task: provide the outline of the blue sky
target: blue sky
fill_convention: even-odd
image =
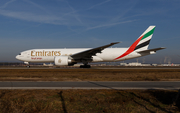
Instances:
[[[0,0],[0,7],[0,62],[6,62],[17,61],[15,57],[19,52],[30,49],[39,48],[73,48],[96,47],[108,44],[112,42],[116,42],[120,41],[123,42],[112,47],[129,47],[144,31],[149,25],[156,25],[153,37],[148,48],[165,47],[168,49],[158,51],[156,55],[152,55],[145,57],[139,58],[140,62],[164,63],[165,62],[180,63],[180,50],[179,52],[180,44],[180,31],[180,0]],[[132,60],[136,62],[136,59]]]

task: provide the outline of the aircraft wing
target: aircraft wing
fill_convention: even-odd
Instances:
[[[160,48],[151,49],[142,51],[137,51],[138,53],[143,54],[153,52],[155,52],[162,49],[166,49],[164,47],[160,47]]]
[[[93,57],[91,56],[95,56],[97,52],[98,53],[101,53],[102,49],[103,51],[104,49],[116,44],[120,43],[121,42],[116,42],[114,43],[110,43],[110,44],[95,48],[91,49],[78,53],[71,55],[72,58],[76,60],[77,59],[89,59]]]

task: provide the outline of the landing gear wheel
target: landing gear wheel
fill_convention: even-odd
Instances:
[[[80,65],[80,68],[91,68],[91,66],[89,65]]]
[[[28,68],[30,68],[29,64],[27,67]]]

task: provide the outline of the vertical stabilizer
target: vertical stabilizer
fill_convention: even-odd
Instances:
[[[155,26],[149,26],[143,34],[136,40],[137,42],[137,44],[134,50],[136,51],[140,51],[147,50],[151,39],[155,28]]]
[[[119,59],[126,56],[134,51],[139,51],[137,52],[142,51],[143,51],[147,50],[151,39],[155,28],[155,26],[149,26],[141,36],[129,47],[127,51],[120,56],[114,59],[115,60]]]

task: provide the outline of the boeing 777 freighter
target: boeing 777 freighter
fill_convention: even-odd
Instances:
[[[143,34],[128,48],[107,48],[115,44],[119,43],[120,42],[110,43],[110,44],[95,48],[91,48],[71,49],[34,49],[21,52],[20,54],[16,56],[16,59],[23,61],[26,65],[27,63],[29,68],[29,62],[43,63],[48,62],[52,62],[57,66],[72,66],[77,63],[81,63],[85,64],[79,67],[85,67],[89,68],[91,66],[87,64],[91,62],[108,62],[121,61],[135,58],[139,57],[156,53],[156,51],[163,49],[165,48],[163,47],[152,49],[148,49],[149,44],[153,34],[155,27],[156,26],[149,26]]]

